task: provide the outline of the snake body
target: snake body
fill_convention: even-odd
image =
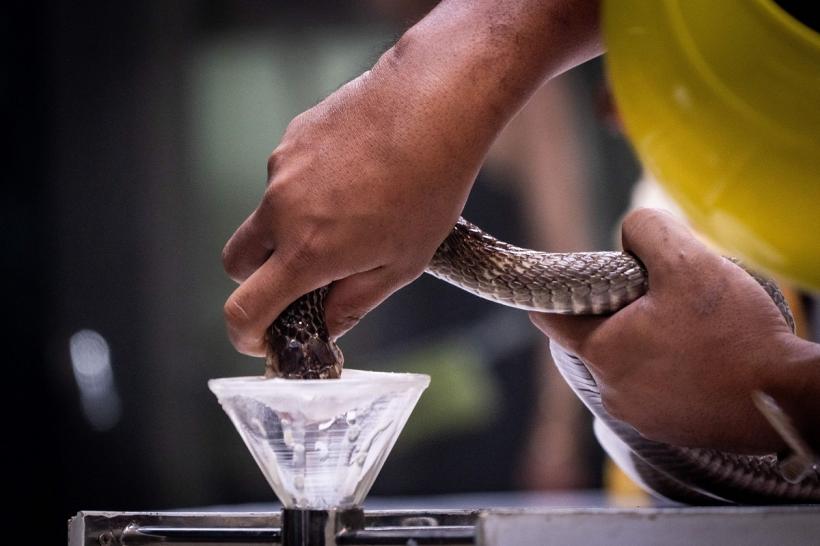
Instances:
[[[524,310],[569,314],[603,314],[615,312],[644,294],[648,286],[646,269],[634,256],[624,252],[546,253],[520,248],[498,240],[460,218],[452,231],[435,253],[427,269],[428,273],[483,298]],[[599,440],[613,458],[632,478],[658,496],[689,504],[744,504],[820,502],[820,472],[813,470],[796,484],[781,476],[777,455],[753,456],[669,445],[648,440],[628,424],[611,416],[603,406],[598,385],[581,359],[552,342],[551,351],[561,374],[595,417],[595,430]],[[328,286],[302,297],[286,309],[268,329],[268,353],[265,376],[301,379],[332,379],[340,376],[343,364],[342,353],[328,334],[324,319],[323,305]],[[789,325],[794,328],[793,319],[782,294],[774,283],[753,274],[777,305]]]

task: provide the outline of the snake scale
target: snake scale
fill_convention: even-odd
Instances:
[[[647,274],[642,264],[631,255],[624,252],[544,253],[516,247],[498,240],[460,218],[453,230],[437,250],[427,269],[428,273],[483,298],[524,310],[570,314],[603,314],[615,312],[644,294],[648,285]],[[755,504],[820,502],[820,472],[813,470],[796,484],[780,475],[778,456],[733,454],[710,449],[680,447],[647,440],[628,424],[611,416],[602,405],[599,388],[583,361],[552,342],[553,358],[563,377],[595,417],[595,432],[600,442],[618,464],[635,480],[658,496],[688,504]],[[340,376],[343,364],[342,353],[328,334],[324,319],[323,303],[330,287],[323,287],[304,296],[289,306],[267,330],[268,351],[265,376],[299,379],[332,379]],[[770,295],[791,327],[795,324],[784,298],[775,284],[751,273]]]

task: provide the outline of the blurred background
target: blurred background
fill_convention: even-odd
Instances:
[[[290,119],[372,65],[387,47],[434,3],[401,1],[296,2],[178,0],[166,1],[24,4],[2,19],[7,74],[2,89],[8,113],[2,232],[6,281],[7,390],[11,392],[6,441],[13,463],[9,468],[16,505],[37,523],[38,543],[63,543],[66,519],[80,509],[149,510],[274,501],[273,494],[206,385],[208,378],[262,373],[263,362],[235,354],[225,334],[221,307],[234,286],[221,269],[220,250],[235,228],[256,206],[265,186],[266,160]],[[592,437],[587,415],[551,367],[544,340],[522,313],[487,303],[425,275],[382,305],[340,342],[350,368],[428,372],[433,378],[370,496],[432,495],[483,491],[598,489],[608,480],[605,461]],[[563,251],[614,248],[617,224],[640,172],[611,115],[600,61],[596,60],[546,85],[501,136],[477,182],[464,216],[500,237],[524,246]]]

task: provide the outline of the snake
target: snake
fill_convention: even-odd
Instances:
[[[494,238],[463,218],[459,220],[434,254],[425,272],[480,297],[522,310],[577,315],[604,315],[614,313],[645,294],[649,287],[648,274],[640,260],[628,252],[547,253],[521,248]],[[549,348],[561,375],[594,416],[594,431],[603,448],[630,477],[656,497],[679,503],[701,505],[809,503],[820,502],[820,473],[815,464],[796,478],[783,471],[783,458],[777,454],[753,455],[701,448],[672,445],[647,439],[628,423],[612,416],[604,407],[598,385],[583,360],[552,341]],[[324,286],[301,297],[286,308],[266,330],[267,352],[265,376],[293,379],[333,379],[341,376],[344,361],[343,354],[329,334],[324,317],[324,303],[331,286]],[[740,265],[765,289],[793,331],[794,323],[788,304],[776,283]]]

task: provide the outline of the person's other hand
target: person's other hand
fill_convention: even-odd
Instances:
[[[774,303],[756,281],[738,266],[705,248],[683,225],[667,213],[646,208],[630,214],[622,224],[623,248],[635,254],[647,267],[650,288],[641,298],[609,317],[577,317],[531,313],[532,322],[553,341],[583,359],[598,384],[605,408],[615,417],[628,422],[649,439],[690,447],[710,447],[740,452],[770,452],[782,447],[782,441],[755,408],[750,395],[754,389],[778,393],[780,384],[793,373],[788,369],[791,350],[802,342],[793,335]]]

